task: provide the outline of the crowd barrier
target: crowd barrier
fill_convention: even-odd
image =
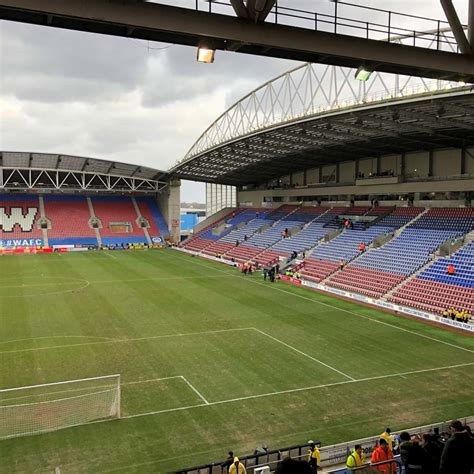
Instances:
[[[263,452],[257,452],[253,455],[247,456],[239,456],[240,461],[246,466],[248,474],[255,474],[259,472],[262,467],[269,466],[271,473],[275,470],[279,462],[286,457],[290,457],[294,459],[307,459],[309,447],[309,444],[305,444]],[[367,459],[370,459],[374,447],[381,437],[378,435],[329,446],[320,447],[321,466],[325,468],[332,468],[330,466],[345,465],[348,456],[356,444],[360,444]],[[227,474],[227,469],[223,467],[224,459],[222,461],[210,464],[198,466],[174,472],[174,474]],[[433,433],[436,428],[440,433],[449,432],[449,426],[452,420],[406,429],[412,435],[421,435],[425,433]],[[474,416],[459,419],[464,424],[474,428]],[[342,474],[348,471],[344,468],[338,468],[334,467],[334,470],[328,471],[333,474]],[[320,444],[319,440],[314,442]]]

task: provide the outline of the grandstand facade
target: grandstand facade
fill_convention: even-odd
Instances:
[[[183,161],[170,171],[181,178],[192,176],[208,183],[208,196],[216,213],[198,226],[194,235],[182,244],[185,250],[232,264],[251,264],[267,268],[276,265],[297,275],[293,282],[425,318],[438,318],[448,307],[473,314],[474,287],[474,88],[467,84],[421,80],[399,76],[375,75],[368,84],[355,84],[350,70],[307,64],[280,76],[245,96],[215,121],[196,142]],[[236,187],[237,208],[223,201],[219,209],[211,189],[222,190],[219,186]],[[456,318],[449,324],[472,330],[466,319]],[[450,263],[455,267],[455,275],[446,274]]]
[[[65,248],[113,246],[119,247],[131,244],[150,245],[179,238],[179,181],[174,181],[164,172],[138,166],[89,158],[21,152],[1,152],[0,157],[1,162],[0,203],[0,248],[9,249],[30,247]]]

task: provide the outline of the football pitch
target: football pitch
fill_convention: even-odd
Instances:
[[[57,465],[65,472],[166,472],[226,458],[229,449],[242,456],[265,444],[272,450],[318,438],[326,445],[377,434],[388,426],[396,430],[474,414],[474,338],[465,336],[278,282],[264,282],[260,273],[245,277],[235,269],[169,250],[100,252],[0,257],[0,389],[121,373],[122,418],[39,435],[0,440],[0,472],[52,472]]]

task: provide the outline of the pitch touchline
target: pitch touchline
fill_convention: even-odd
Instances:
[[[424,369],[413,371],[377,376],[331,383],[298,388],[261,394],[247,396],[230,399],[211,402],[175,408],[142,413],[121,417],[121,419],[128,419],[156,415],[171,412],[181,411],[201,407],[218,405],[248,400],[280,395],[299,392],[332,387],[342,385],[358,383],[403,376],[429,372],[451,369],[462,367],[470,366],[474,365],[474,362],[468,363],[428,369]]]
[[[405,332],[430,340],[456,348],[470,353],[474,353],[474,351],[464,347],[460,346],[410,330],[382,321],[377,320],[346,309],[341,308],[331,304],[322,302],[314,299],[273,286],[269,284],[265,284],[261,282],[258,282],[251,278],[243,278],[237,274],[233,276],[239,278],[243,281],[248,281],[278,291],[318,304],[332,308],[356,316],[360,318],[387,326]],[[228,274],[230,274],[230,272],[207,265],[201,263],[179,255],[174,256],[195,264],[211,269]]]

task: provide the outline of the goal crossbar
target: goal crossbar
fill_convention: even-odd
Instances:
[[[120,379],[120,374],[79,379],[4,389],[0,389],[0,439],[37,434],[114,418],[120,418],[120,404],[121,400]],[[18,392],[22,393],[20,397],[10,396]],[[69,396],[67,392],[77,392]],[[63,389],[57,391],[56,387],[62,387]],[[19,403],[18,399],[27,399]],[[64,388],[69,386],[69,390]]]

